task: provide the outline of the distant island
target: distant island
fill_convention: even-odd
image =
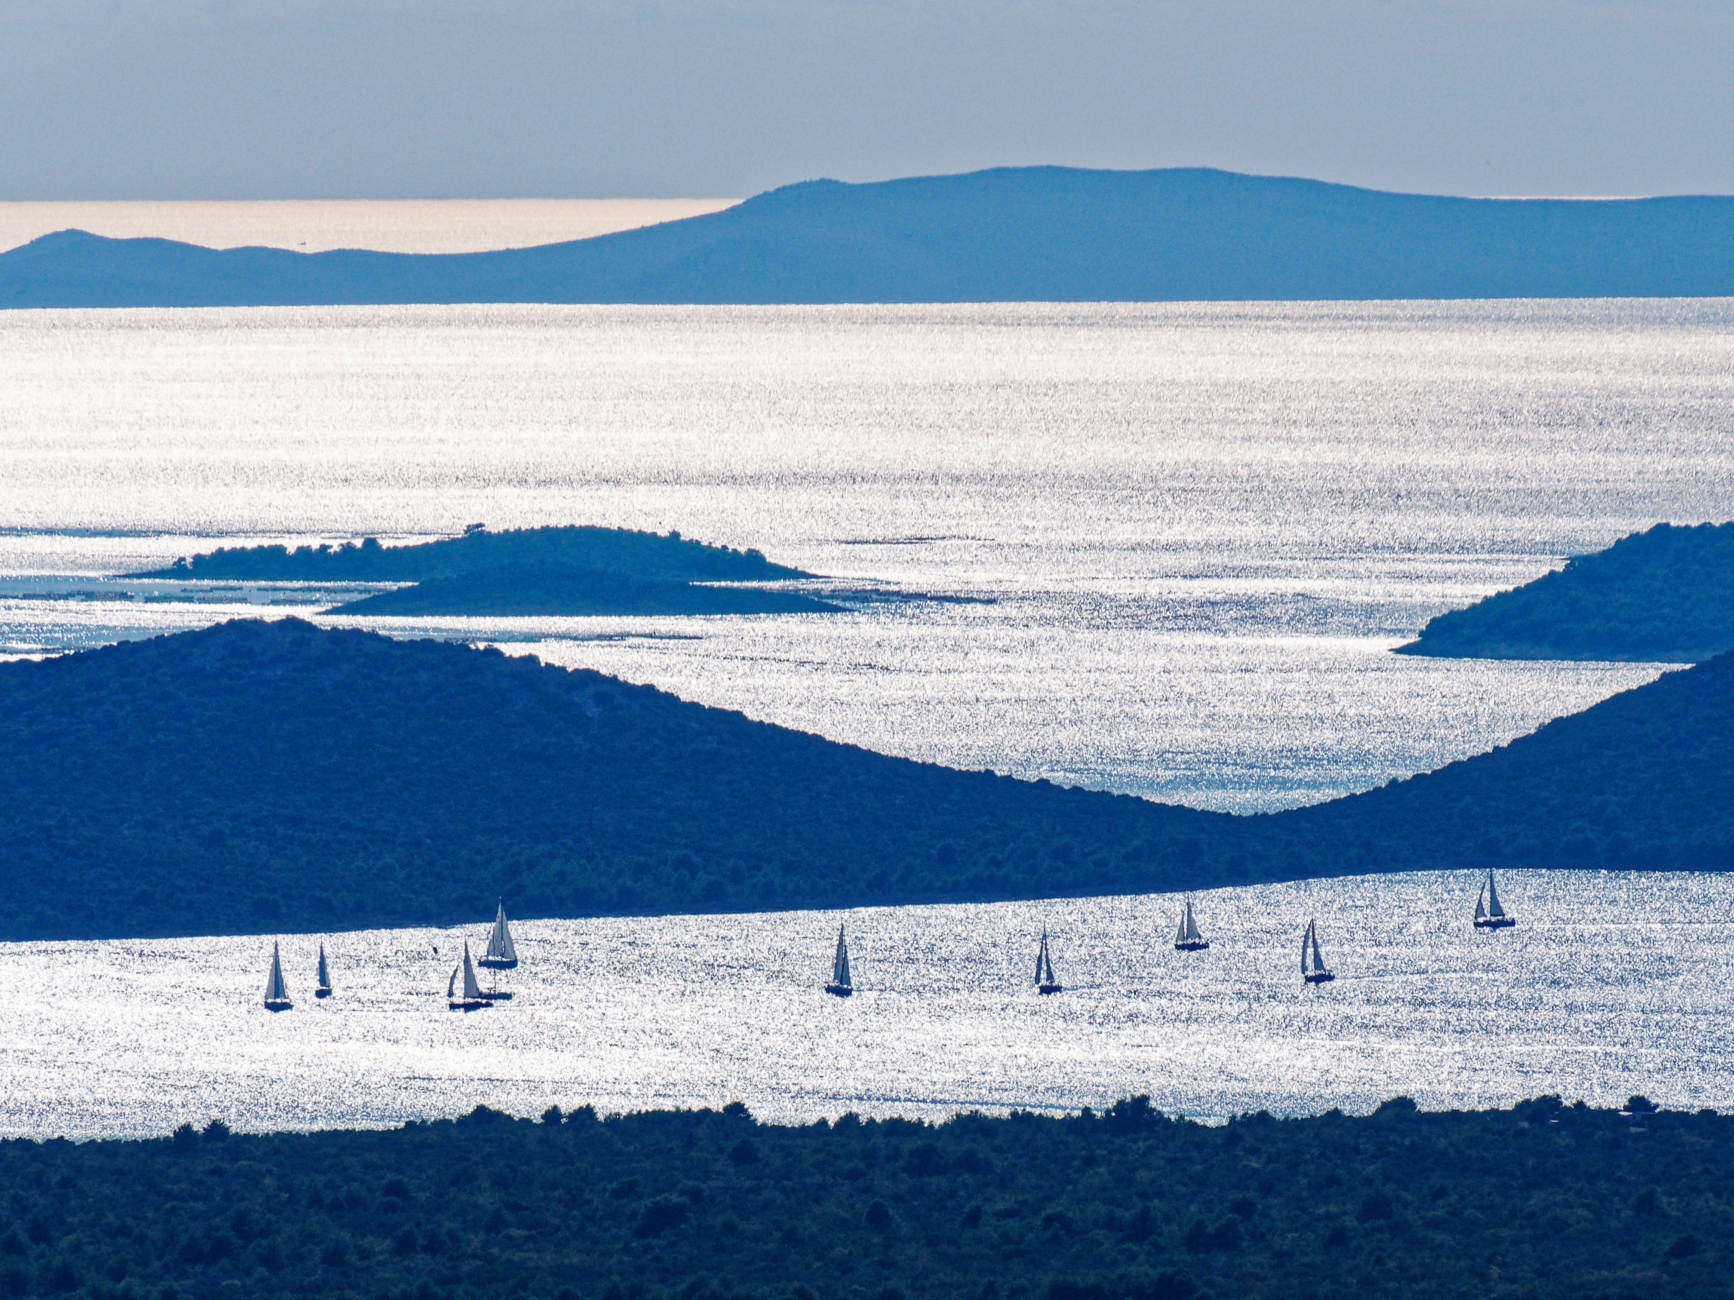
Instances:
[[[395,1131],[239,1134],[215,1119],[149,1141],[7,1141],[0,1193],[19,1208],[0,1232],[0,1294],[506,1297],[857,1300],[1027,1296],[1028,1300],[1198,1300],[1219,1296],[1714,1296],[1727,1290],[1734,1117],[1664,1110],[1634,1096],[1624,1112],[1542,1097],[1498,1111],[1427,1113],[1397,1097],[1367,1117],[1243,1115],[1216,1126],[1165,1116],[1139,1096],[1075,1116],[965,1114],[940,1125],[844,1116],[795,1127],[758,1123],[739,1102],[714,1110],[600,1116],[588,1105],[520,1120],[480,1106],[460,1119],[410,1123]]]
[[[460,536],[401,546],[384,546],[374,537],[337,545],[223,547],[209,553],[179,559],[169,566],[122,575],[133,579],[258,580],[321,582],[417,582],[505,566],[614,571],[660,581],[753,581],[810,578],[812,574],[770,562],[757,549],[739,550],[694,541],[674,532],[665,534],[595,526],[566,526],[494,531],[473,524]]]
[[[115,239],[63,230],[0,255],[0,307],[127,307],[438,303],[825,303],[1410,299],[1724,296],[1734,294],[1734,197],[1702,196],[1612,200],[1479,199],[1389,193],[1309,180],[1245,175],[1202,168],[1130,171],[1026,167],[858,184],[816,180],[774,189],[724,211],[569,243],[475,254],[419,255],[350,250],[309,254],[274,248],[210,249],[163,239]]]
[[[393,582],[411,585],[359,597],[327,612],[349,614],[445,616],[761,614],[840,611],[843,606],[798,592],[732,584],[811,578],[812,574],[770,562],[761,552],[703,544],[678,535],[589,526],[550,527],[494,532],[476,525],[459,537],[401,546],[385,546],[373,537],[338,545],[228,547],[123,577],[190,581]]]
[[[755,910],[1177,890],[1307,876],[1451,866],[1723,868],[1734,854],[1734,654],[1664,676],[1491,752],[1366,793],[1287,813],[1238,817],[894,758],[680,700],[655,689],[501,653],[283,621],[243,621],[48,659],[0,664],[0,851],[9,867],[0,939],[148,936],[456,924],[502,894],[527,917]]]
[[[1470,606],[1436,616],[1398,653],[1447,657],[1665,662],[1698,662],[1734,648],[1734,523],[1679,526],[1664,523],[1624,537],[1603,551],[1570,559],[1563,567],[1522,586],[1494,594]]]

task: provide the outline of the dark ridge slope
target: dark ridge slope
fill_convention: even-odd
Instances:
[[[1559,718],[1504,747],[1365,793],[1278,815],[1306,857],[1335,843],[1351,848],[1351,860],[1426,867],[1508,863],[1512,865],[1730,869],[1734,860],[1734,655],[1722,655],[1696,667],[1665,674],[1653,683],[1614,696],[1581,713]]]
[[[1470,606],[1438,615],[1400,653],[1451,657],[1696,662],[1734,648],[1734,523],[1688,526],[1662,524],[1622,538],[1603,551],[1570,559],[1564,567],[1522,586],[1494,594]]]
[[[1137,1097],[1081,1117],[963,1116],[937,1127],[890,1119],[784,1127],[756,1124],[743,1108],[599,1118],[589,1107],[522,1122],[479,1108],[462,1119],[387,1131],[235,1136],[218,1124],[153,1141],[6,1143],[0,1194],[17,1208],[0,1239],[0,1290],[7,1294],[377,1296],[790,1300],[1016,1296],[1047,1300],[1200,1300],[1204,1297],[1593,1297],[1726,1295],[1734,1232],[1734,1119],[1709,1112],[1624,1115],[1543,1098],[1500,1112],[1423,1114],[1398,1099],[1367,1118],[1249,1116],[1215,1127],[1167,1118]]]
[[[0,669],[0,848],[9,881],[0,939],[310,930],[459,922],[502,893],[525,915],[760,909],[1169,890],[1311,875],[1472,865],[1727,867],[1734,861],[1733,655],[1662,678],[1492,752],[1366,794],[1280,815],[1236,817],[905,761],[761,723],[603,676],[434,642],[404,641],[288,621],[245,622]]]
[[[0,665],[0,849],[9,869],[0,937],[242,932],[459,921],[502,893],[525,915],[732,909],[1046,892],[1083,883],[1133,889],[1163,878],[1134,847],[1228,817],[908,762],[764,724],[596,674],[429,641],[403,641],[288,621],[243,622],[48,660]]]
[[[475,254],[416,255],[344,250],[312,254],[261,248],[214,250],[158,239],[113,240],[70,230],[0,255],[0,307],[181,306],[504,302],[729,303],[1474,298],[1496,297],[1713,296],[1734,294],[1734,197],[1681,197],[1613,201],[1472,199],[1387,193],[1312,181],[1190,169],[1118,172],[1034,166],[855,185],[818,180],[774,190],[722,212],[567,244]]]

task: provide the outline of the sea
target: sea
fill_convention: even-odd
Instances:
[[[746,307],[496,306],[0,312],[0,656],[33,658],[222,620],[292,614],[399,636],[437,636],[592,667],[696,701],[901,756],[1204,807],[1252,813],[1353,793],[1470,756],[1676,666],[1432,660],[1391,654],[1433,617],[1653,524],[1734,518],[1734,300]],[[1404,974],[1401,941],[1324,923],[1346,948],[1387,954],[1328,993],[1299,1003],[1289,971],[1295,907],[1259,902],[1279,894],[1222,895],[1218,915],[1261,918],[1199,969],[1233,974],[1218,988],[1317,1048],[1300,1066],[1276,1047],[1247,1045],[1270,1067],[1227,1068],[1244,1024],[1225,1032],[1209,999],[1176,1001],[1167,961],[1154,962],[1174,900],[1073,901],[1067,943],[1109,946],[1107,963],[1056,1010],[980,968],[979,949],[1006,969],[1043,909],[898,909],[862,921],[885,936],[883,991],[793,1014],[761,982],[782,978],[788,998],[805,996],[814,952],[829,953],[828,917],[527,922],[539,991],[487,1024],[419,1018],[439,969],[370,973],[366,955],[442,949],[456,937],[352,936],[353,997],[406,999],[398,1020],[347,1002],[262,1022],[259,938],[0,949],[6,980],[85,1011],[25,1018],[0,1008],[0,1130],[153,1131],[171,1117],[151,1099],[89,1096],[67,1038],[104,1042],[92,1007],[67,991],[86,987],[135,1035],[136,1061],[184,1053],[173,1114],[204,1108],[243,1124],[382,1122],[470,1098],[522,1112],[544,1096],[651,1105],[743,1099],[790,1118],[838,1110],[1091,1105],[1142,1078],[1169,1106],[1215,1116],[1261,1105],[1307,1111],[1407,1090],[1432,1105],[1511,1099],[1544,1086],[1605,1099],[1640,1073],[1655,1094],[1734,1103],[1734,1089],[1690,1062],[1695,1033],[1707,1054],[1705,1019],[1661,1033],[1662,1047],[1628,1067],[1586,1051],[1619,1000],[1554,1020],[1535,999],[1591,996],[1568,979],[1582,937],[1569,907],[1632,887],[1600,876],[1529,881],[1535,927],[1451,953],[1451,989],[1517,990],[1498,1006],[1445,995],[1437,970]],[[579,523],[678,531],[822,575],[816,588],[878,591],[845,614],[661,619],[332,619],[330,592],[284,584],[200,597],[119,576],[219,545],[445,537],[477,522],[493,528]],[[436,205],[238,205],[253,212],[78,213],[80,225],[113,233],[157,233],[221,244],[266,229],[283,246],[474,247],[478,222],[499,244],[643,223],[645,210],[588,216]],[[1720,878],[1649,879],[1646,914],[1683,918],[1674,973],[1722,958]],[[1449,945],[1465,907],[1462,883],[1423,879],[1334,886],[1329,906],[1403,926],[1425,902]],[[555,971],[580,971],[594,1010],[616,1009],[627,1049],[537,1019],[574,1005]],[[258,1065],[294,1099],[249,1102],[261,1077],[211,1018],[256,1035]],[[1476,971],[1471,955],[1544,953],[1548,980]],[[63,216],[0,203],[0,236],[26,239]],[[1678,1014],[1714,1018],[1726,980],[1707,973]],[[926,1021],[913,995],[963,980],[949,1029],[939,1003]],[[733,998],[726,1013],[766,1022],[710,1034],[709,999]],[[943,1099],[919,1089],[947,1052],[958,1058]],[[1441,1068],[1441,1050],[1529,1062]],[[391,1101],[377,1114],[343,1080],[372,1079]],[[874,1039],[874,997],[908,997]],[[794,1055],[759,1067],[741,1057],[756,1042]],[[816,1061],[775,1036],[811,1031]],[[36,967],[44,953],[65,954],[61,976]]]
[[[1515,871],[1501,874],[1500,897],[1519,924],[1495,933],[1471,928],[1480,876],[1433,872],[1208,891],[1192,899],[1207,951],[1172,950],[1181,899],[1155,896],[850,911],[514,923],[520,967],[499,977],[512,999],[472,1013],[447,1010],[446,986],[466,938],[479,950],[491,916],[465,928],[280,937],[293,1010],[271,1013],[261,1003],[273,940],[258,936],[131,942],[9,944],[0,949],[8,993],[0,1004],[0,1136],[145,1136],[218,1117],[244,1131],[382,1126],[461,1115],[480,1103],[523,1117],[590,1104],[602,1113],[743,1103],[761,1119],[796,1124],[849,1113],[937,1120],[962,1112],[1070,1112],[1142,1093],[1164,1112],[1213,1123],[1241,1113],[1364,1113],[1400,1094],[1430,1109],[1501,1106],[1546,1093],[1616,1107],[1638,1094],[1671,1108],[1734,1107],[1734,876]],[[825,994],[838,925],[846,925],[856,992],[845,1000]],[[1314,916],[1331,983],[1301,982],[1299,938]],[[1042,997],[1032,985],[1036,952],[1045,928],[1062,992]],[[331,963],[333,996],[312,997],[319,943]]]

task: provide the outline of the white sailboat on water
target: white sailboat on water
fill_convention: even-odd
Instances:
[[[1317,935],[1316,919],[1311,919],[1304,933],[1301,948],[1301,967],[1304,981],[1308,983],[1321,983],[1334,979],[1334,974],[1325,965],[1319,945]]]
[[[1178,951],[1197,951],[1209,948],[1209,941],[1203,937],[1196,923],[1189,896],[1185,901],[1183,913],[1177,931],[1173,947]]]
[[[518,959],[502,901],[498,905],[496,919],[490,934],[487,946],[479,964],[496,973],[485,996],[490,1000],[504,1000],[512,998],[512,993],[498,989],[497,971],[517,968]]]
[[[831,980],[825,987],[826,993],[840,997],[847,997],[852,995],[852,982],[844,926],[840,924],[834,958]]]
[[[1062,991],[1063,987],[1057,980],[1051,961],[1048,934],[1044,928],[1040,942],[1035,971],[1035,980],[1039,994],[1048,995]]]
[[[283,975],[278,944],[274,942],[271,963],[264,995],[264,1006],[274,1012],[292,1009],[293,1004],[290,998]]]
[[[492,1003],[483,993],[478,984],[467,940],[461,965],[455,968],[448,983],[448,1009],[468,1011],[490,1007]],[[460,975],[462,980],[461,994],[458,986]]]
[[[1493,874],[1490,868],[1476,904],[1474,916],[1474,926],[1478,929],[1497,929],[1515,926],[1516,920],[1504,910],[1499,900]]]
[[[487,948],[479,963],[483,966],[492,969],[515,969],[519,963],[502,900],[499,904],[495,921],[491,931]]]
[[[325,950],[322,942],[319,951],[316,980],[315,996],[322,999],[331,996],[333,989]]]

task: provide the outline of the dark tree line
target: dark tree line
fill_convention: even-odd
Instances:
[[[1033,1300],[1279,1296],[1561,1297],[1728,1294],[1734,1235],[1734,1117],[1656,1112],[1635,1098],[1630,1113],[1594,1111],[1546,1097],[1502,1112],[1424,1114],[1398,1099],[1367,1118],[1246,1116],[1214,1128],[1166,1118],[1136,1097],[1096,1115],[961,1117],[939,1125],[844,1118],[797,1128],[759,1125],[742,1108],[601,1118],[588,1108],[528,1122],[480,1109],[456,1122],[413,1123],[397,1131],[240,1136],[215,1123],[151,1141],[0,1142],[0,1296],[193,1297],[296,1295],[498,1300],[502,1297],[763,1298],[1029,1297]]]

